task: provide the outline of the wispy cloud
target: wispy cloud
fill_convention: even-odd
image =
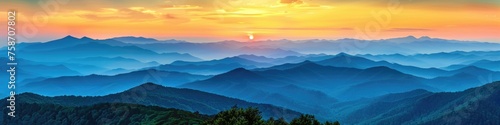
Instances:
[[[301,0],[280,0],[280,3],[287,4],[301,4],[304,2]]]
[[[295,28],[289,27],[291,28],[280,27],[276,27],[278,28],[254,28],[252,29],[265,30],[315,30],[319,31],[324,30],[332,30],[336,31],[341,30],[354,30],[351,28],[331,28],[325,27],[309,28]]]
[[[392,28],[385,31],[395,32],[408,31],[434,31],[432,29],[428,29],[418,28]]]

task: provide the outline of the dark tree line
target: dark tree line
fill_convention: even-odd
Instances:
[[[176,109],[153,106],[147,106],[134,104],[112,103],[105,103],[89,106],[73,107],[69,107],[51,104],[40,104],[20,103],[16,105],[16,117],[12,118],[6,115],[2,115],[1,124],[6,125],[96,125],[103,124],[126,125],[141,125],[145,124],[152,125],[164,124],[169,125],[174,124],[179,125],[194,124],[198,124],[209,118],[209,116]]]
[[[340,125],[339,121],[331,122],[328,121],[324,123],[320,123],[313,115],[304,114],[299,117],[294,119],[289,123],[283,118],[276,119],[272,117],[271,117],[267,120],[263,120],[261,115],[258,109],[252,107],[244,109],[244,108],[233,107],[229,110],[220,112],[212,118],[210,118],[204,122],[202,123],[205,125]]]
[[[135,104],[115,103],[103,103],[90,106],[79,106],[75,107],[63,106],[53,104],[19,103],[16,108],[16,117],[12,118],[6,115],[1,116],[0,123],[4,125],[19,125],[23,124],[38,125],[90,125],[105,124],[128,125],[141,125],[145,124],[150,125],[193,125],[197,124],[212,125],[339,125],[339,122],[330,122],[320,123],[313,115],[302,115],[299,117],[294,119],[289,123],[283,118],[276,119],[272,117],[266,120],[261,116],[261,112],[256,108],[243,108],[233,107],[228,110],[219,112],[219,113],[213,116],[203,115],[196,112],[192,112],[170,108],[165,108],[154,106],[147,106]]]

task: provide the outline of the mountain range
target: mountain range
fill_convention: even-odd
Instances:
[[[329,106],[328,111],[334,113],[329,117],[334,117],[344,124],[411,124],[495,124],[500,123],[498,112],[500,111],[497,107],[500,103],[500,82],[494,82],[479,87],[473,88],[458,92],[443,92],[435,93],[420,89],[407,92],[389,94],[372,98],[367,98],[344,102],[324,104]],[[85,97],[77,96],[62,96],[50,97],[29,93],[17,94],[18,102],[21,106],[32,105],[27,107],[45,106],[54,107],[61,109],[65,107],[74,107],[76,106],[86,108],[90,106],[95,108],[81,110],[84,112],[96,108],[95,106],[100,105],[99,107],[113,106],[118,107],[130,105],[128,104],[117,104],[111,105],[105,103],[122,103],[139,104],[149,106],[157,106],[165,108],[174,108],[193,112],[197,111],[203,114],[212,114],[220,110],[225,110],[232,106],[237,105],[243,107],[253,106],[261,110],[264,117],[268,118],[272,116],[289,118],[297,117],[299,113],[285,108],[277,107],[271,105],[251,103],[241,100],[226,97],[190,89],[182,89],[166,87],[150,83],[146,83],[123,92],[102,96]],[[154,108],[157,110],[162,110],[162,108]],[[138,105],[139,108],[145,107]]]
[[[331,40],[325,40],[317,39],[296,41],[286,40],[263,41],[259,43],[254,43],[255,46],[278,46],[283,49],[304,53],[321,53],[332,54],[344,52],[351,54],[401,54],[408,55],[426,53],[452,52],[455,51],[494,51],[499,49],[500,44],[491,42],[481,42],[467,41],[449,40],[436,38],[432,38],[424,36],[419,38],[412,36],[388,39],[374,40],[345,39]]]
[[[225,42],[205,43],[188,43],[190,42],[182,43],[164,43],[142,44],[136,46],[155,51],[161,53],[170,53],[174,52],[183,53],[189,53],[195,56],[199,57],[203,57],[206,59],[217,59],[245,54],[250,54],[269,57],[273,57],[277,58],[279,57],[294,56],[299,56],[304,55],[298,52],[287,50],[281,49],[278,47],[273,46],[271,47],[264,47],[254,46],[248,43],[243,42],[231,41],[223,41]]]
[[[160,70],[186,72],[198,74],[213,75],[220,74],[238,68],[243,68],[252,69],[260,67],[265,67],[272,66],[273,64],[258,62],[238,57],[230,57],[226,58],[214,60],[204,61],[193,62],[183,61],[176,61],[172,63],[158,66],[156,67],[152,67],[152,68]]]
[[[187,41],[175,40],[176,39],[165,40],[159,40],[152,38],[139,37],[129,36],[125,36],[123,37],[117,37],[109,39],[107,40],[114,40],[119,41],[124,43],[139,44],[143,44],[160,43],[183,43]]]
[[[269,57],[276,58],[294,55],[299,57],[299,53],[303,53],[318,54],[322,53],[329,54],[334,54],[344,52],[352,54],[403,54],[407,55],[423,53],[454,52],[452,51],[487,51],[498,50],[500,44],[495,43],[481,42],[465,41],[449,40],[426,37],[417,38],[413,36],[389,39],[375,40],[342,39],[334,40],[321,40],[317,39],[292,41],[293,40],[275,40],[255,41],[250,43],[233,41],[225,41],[210,43],[164,43],[144,44],[139,46],[141,47],[160,52],[177,52],[190,53],[196,56],[202,57],[219,58],[229,57],[244,54],[250,54]],[[255,50],[262,51],[267,51],[267,53],[260,53]]]
[[[305,61],[305,62],[294,64],[286,64],[268,68],[271,70],[256,71],[257,73],[272,79],[279,79],[279,81],[284,81],[298,86],[321,91],[339,99],[344,100],[350,100],[355,99],[352,94],[342,93],[352,87],[361,87],[365,84],[372,82],[386,81],[386,84],[409,83],[407,84],[399,84],[393,87],[398,87],[397,91],[389,91],[386,87],[381,86],[376,88],[385,88],[388,90],[382,90],[386,94],[392,92],[402,92],[417,89],[424,89],[436,91],[439,90],[423,83],[423,78],[418,77],[400,72],[390,68],[381,66],[362,69],[343,67],[324,66],[310,61]],[[371,92],[375,91],[357,91],[356,97],[357,96],[373,97],[378,95]],[[274,69],[275,67],[279,67],[283,68],[283,66],[289,66],[288,68],[282,69]],[[370,89],[370,87],[366,85],[366,89]]]
[[[125,43],[115,40],[109,39],[103,40],[99,40],[86,37],[78,38],[71,36],[66,37],[52,41],[40,43],[20,43],[17,52],[19,58],[23,58],[29,60],[40,62],[63,62],[75,58],[102,57],[106,57],[110,58],[121,57],[134,59],[149,62],[154,61],[162,63],[170,63],[174,61],[180,60],[193,61],[197,61],[202,60],[189,54],[183,53],[159,53],[149,50],[138,47],[134,44]],[[41,56],[43,55],[52,55],[50,56]]]
[[[134,46],[113,46],[106,44],[92,42],[81,44],[65,48],[56,49],[40,51],[26,51],[22,50],[17,53],[22,53],[22,56],[18,57],[36,61],[48,60],[53,61],[63,61],[68,60],[72,58],[83,58],[94,57],[95,54],[101,57],[107,57],[111,58],[120,56],[125,58],[129,58],[144,61],[155,61],[163,63],[167,63],[172,62],[178,60],[185,60],[196,61],[201,59],[192,56],[188,54],[170,53],[161,53],[161,54]],[[41,55],[53,55],[51,56],[39,56]],[[163,60],[158,60],[160,58]]]
[[[208,79],[185,84],[179,87],[194,89],[236,98],[259,103],[266,103],[284,107],[298,110],[299,111],[308,113],[317,112],[321,112],[320,108],[321,104],[335,102],[337,100],[321,92],[302,88],[292,84],[264,77],[243,68],[239,68],[213,77]]]
[[[256,40],[251,42],[225,41],[206,43],[195,43],[178,40],[159,40],[150,38],[129,36],[101,39],[68,36],[63,38],[46,42],[20,43],[16,44],[16,94],[16,102],[24,111],[17,110],[21,114],[34,114],[21,117],[30,121],[39,116],[38,111],[53,116],[67,116],[72,119],[82,118],[87,119],[98,118],[94,121],[78,121],[79,123],[94,124],[101,123],[99,117],[114,117],[119,115],[108,111],[109,106],[114,105],[127,109],[132,109],[137,114],[126,118],[137,120],[152,117],[141,113],[145,112],[172,119],[165,121],[160,120],[155,122],[177,122],[175,113],[198,122],[234,106],[243,107],[257,107],[265,118],[277,118],[284,117],[287,121],[298,117],[303,118],[312,115],[322,121],[338,120],[344,124],[499,124],[497,107],[500,99],[499,88],[500,72],[498,67],[500,58],[500,43],[449,40],[426,37],[417,38],[412,36],[377,40],[342,39],[334,40],[313,39],[309,40]],[[8,59],[3,55],[0,62],[7,63]],[[19,124],[37,123],[17,120]],[[7,97],[7,87],[0,94]],[[61,120],[46,123],[64,124]],[[7,75],[1,75],[0,78],[9,79]],[[102,114],[88,115],[99,111]],[[0,51],[8,51],[4,46]],[[72,116],[70,111],[77,111]],[[8,67],[0,68],[5,71]],[[3,113],[2,118],[8,117]],[[0,122],[5,123],[3,118]]]

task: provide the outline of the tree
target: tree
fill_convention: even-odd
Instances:
[[[305,115],[303,114],[298,118],[293,119],[290,123],[290,125],[320,125],[320,122],[318,120],[317,121],[313,115],[305,114]]]
[[[241,108],[237,108],[236,105],[229,110],[218,113],[215,117],[204,122],[203,124],[212,125],[264,125],[264,120],[263,122],[262,117],[260,114],[259,110],[251,107],[246,109]]]
[[[341,124],[337,121],[333,122],[334,123],[327,121],[326,121],[324,125],[339,125]]]
[[[275,125],[275,123],[276,119],[275,121],[273,117],[271,117],[267,120],[266,125]]]
[[[266,125],[289,125],[286,120],[282,117],[276,120],[272,117],[270,117],[268,121],[267,119]]]

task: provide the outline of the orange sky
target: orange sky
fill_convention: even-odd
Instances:
[[[210,42],[224,40],[248,40],[248,34],[253,34],[256,40],[273,39],[335,39],[344,38],[377,39],[412,35],[417,36],[427,36],[451,39],[500,42],[500,2],[496,0],[443,0],[439,1],[431,0],[357,0],[353,2],[349,0],[152,0],[148,1],[126,0],[93,0],[89,1],[75,0],[46,0],[42,1],[24,0],[8,1],[0,1],[1,12],[5,17],[0,20],[5,25],[7,9],[15,9],[18,13],[18,36],[24,41],[46,41],[70,35],[79,37],[86,36],[94,38],[107,38],[119,36],[142,36],[160,39],[178,39],[199,42]],[[5,37],[6,31],[2,29],[0,36]]]

